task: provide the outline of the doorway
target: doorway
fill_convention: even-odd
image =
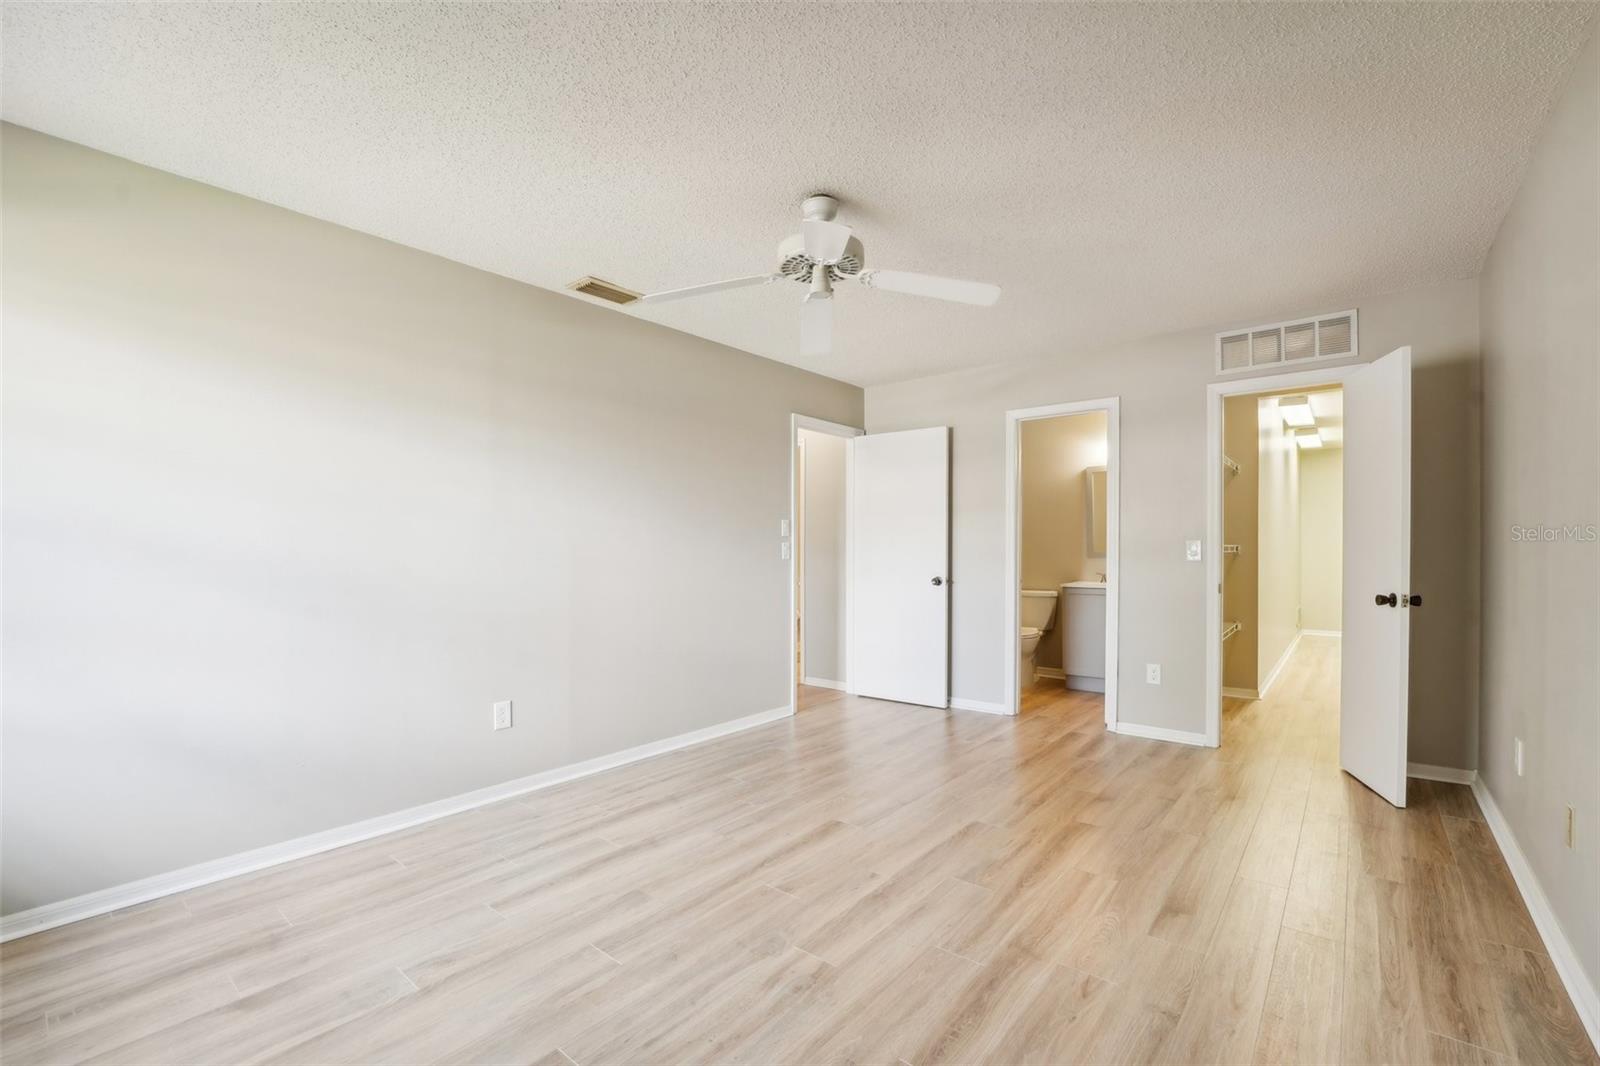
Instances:
[[[1206,743],[1221,746],[1224,699],[1264,701],[1303,637],[1337,642],[1339,758],[1341,767],[1395,806],[1405,806],[1410,609],[1422,601],[1410,587],[1410,348],[1401,348],[1371,363],[1208,385],[1207,529],[1203,552],[1207,569]],[[1338,470],[1321,457],[1339,445]],[[1336,520],[1337,538],[1325,527]]]
[[[848,685],[849,554],[850,486],[849,441],[863,433],[859,429],[800,415],[791,415],[791,511],[785,530],[785,547],[790,563],[790,673],[791,712],[843,697]]]
[[[1037,680],[1041,654],[1045,664],[1044,681],[1070,689],[1103,692],[1105,725],[1115,731],[1117,719],[1118,624],[1120,597],[1119,524],[1120,490],[1119,437],[1120,398],[1112,397],[1007,411],[1006,419],[1007,562],[1005,570],[1004,703],[994,710],[1011,716],[1019,713],[1030,667]],[[1051,593],[1056,594],[1051,619],[1043,625],[1023,625],[1035,612],[1042,618]],[[1035,522],[1027,522],[1024,510],[1029,495],[1035,499]],[[1030,469],[1025,454],[1025,438],[1034,463]],[[1060,537],[1051,537],[1050,526],[1059,526]]]

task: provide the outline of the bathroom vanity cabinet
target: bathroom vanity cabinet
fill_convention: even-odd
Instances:
[[[1106,583],[1079,581],[1064,583],[1060,588],[1058,629],[1060,633],[1063,671],[1066,676],[1066,688],[1084,691],[1104,692],[1106,653]]]

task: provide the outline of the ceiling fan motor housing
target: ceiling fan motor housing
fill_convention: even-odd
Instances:
[[[806,254],[804,238],[802,234],[794,234],[784,239],[779,245],[777,273],[790,280],[809,285],[812,280],[813,268],[817,265],[816,260]],[[847,243],[843,255],[826,269],[831,280],[845,280],[859,274],[865,266],[864,247],[858,238],[852,236]]]

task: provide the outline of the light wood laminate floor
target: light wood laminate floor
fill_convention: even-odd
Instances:
[[[1413,806],[1398,812],[1337,770],[1337,642],[1308,637],[1268,701],[1228,706],[1222,750],[1206,750],[1106,734],[1099,698],[1038,685],[1018,719],[842,698],[815,703],[795,719],[265,872],[11,942],[0,953],[0,1036],[5,1063],[48,1062],[878,1062],[1596,1062],[1469,791],[1413,781]]]

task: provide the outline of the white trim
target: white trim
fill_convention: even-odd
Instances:
[[[1106,655],[1104,712],[1107,729],[1114,729],[1118,712],[1118,692],[1120,589],[1120,397],[1115,396],[1006,411],[1006,560],[1003,595],[1007,605],[1002,678],[1006,678],[1002,713],[1014,715],[1020,711],[1021,686],[1018,665],[1020,574],[1020,484],[1020,424],[1024,421],[1097,411],[1107,412],[1107,450]]]
[[[1475,782],[1477,775],[1475,770],[1471,770],[1411,762],[1407,764],[1407,777],[1440,782],[1471,785]]]
[[[807,676],[802,679],[802,683],[807,686],[816,687],[841,691],[845,691],[845,684],[841,681]]]
[[[1261,697],[1259,691],[1255,689],[1238,688],[1225,686],[1221,690],[1222,697],[1251,700],[1259,700]]]
[[[1571,942],[1567,937],[1537,877],[1483,779],[1475,776],[1472,790],[1514,879],[1551,959],[1594,1047],[1600,1052],[1600,993],[1594,980],[1585,970]]]
[[[1120,722],[1107,728],[1121,735],[1196,746],[1210,746],[1205,735],[1201,733],[1177,730],[1128,722]]]
[[[970,711],[1005,716],[1011,714],[1006,709],[1004,704],[985,701],[952,697],[949,702],[951,709]]]
[[[1342,630],[1306,629],[1302,629],[1300,633],[1304,636],[1342,638]]]
[[[664,754],[785,719],[793,714],[790,706],[783,706],[591,759],[387,814],[18,912],[0,917],[0,942],[31,934],[363,841]]]
[[[1297,648],[1301,638],[1302,633],[1298,630],[1294,637],[1259,687],[1259,698],[1265,699],[1273,686]]]
[[[803,429],[846,438],[848,447],[848,440],[863,435],[862,429],[791,412],[789,442],[789,490],[788,494],[789,536],[789,564],[786,625],[788,630],[789,713],[793,715],[797,709],[798,658],[797,611],[796,592],[798,576],[799,552],[796,537],[798,516],[795,504],[798,488],[795,456],[800,444],[799,431]],[[845,632],[840,635],[840,645],[848,650],[850,629],[853,625],[852,605],[853,571],[854,562],[851,529],[852,490],[850,457],[847,450],[844,483],[846,576],[844,612]],[[849,665],[847,653],[841,689],[849,691]]]
[[[1349,375],[1364,368],[1368,364],[1352,361],[1346,364],[1288,373],[1269,374],[1208,384],[1206,395],[1206,462],[1205,476],[1207,517],[1203,553],[1206,576],[1205,604],[1206,630],[1205,733],[1207,745],[1214,747],[1220,746],[1222,686],[1222,505],[1223,473],[1222,456],[1223,402],[1225,397],[1331,384],[1342,384]]]

